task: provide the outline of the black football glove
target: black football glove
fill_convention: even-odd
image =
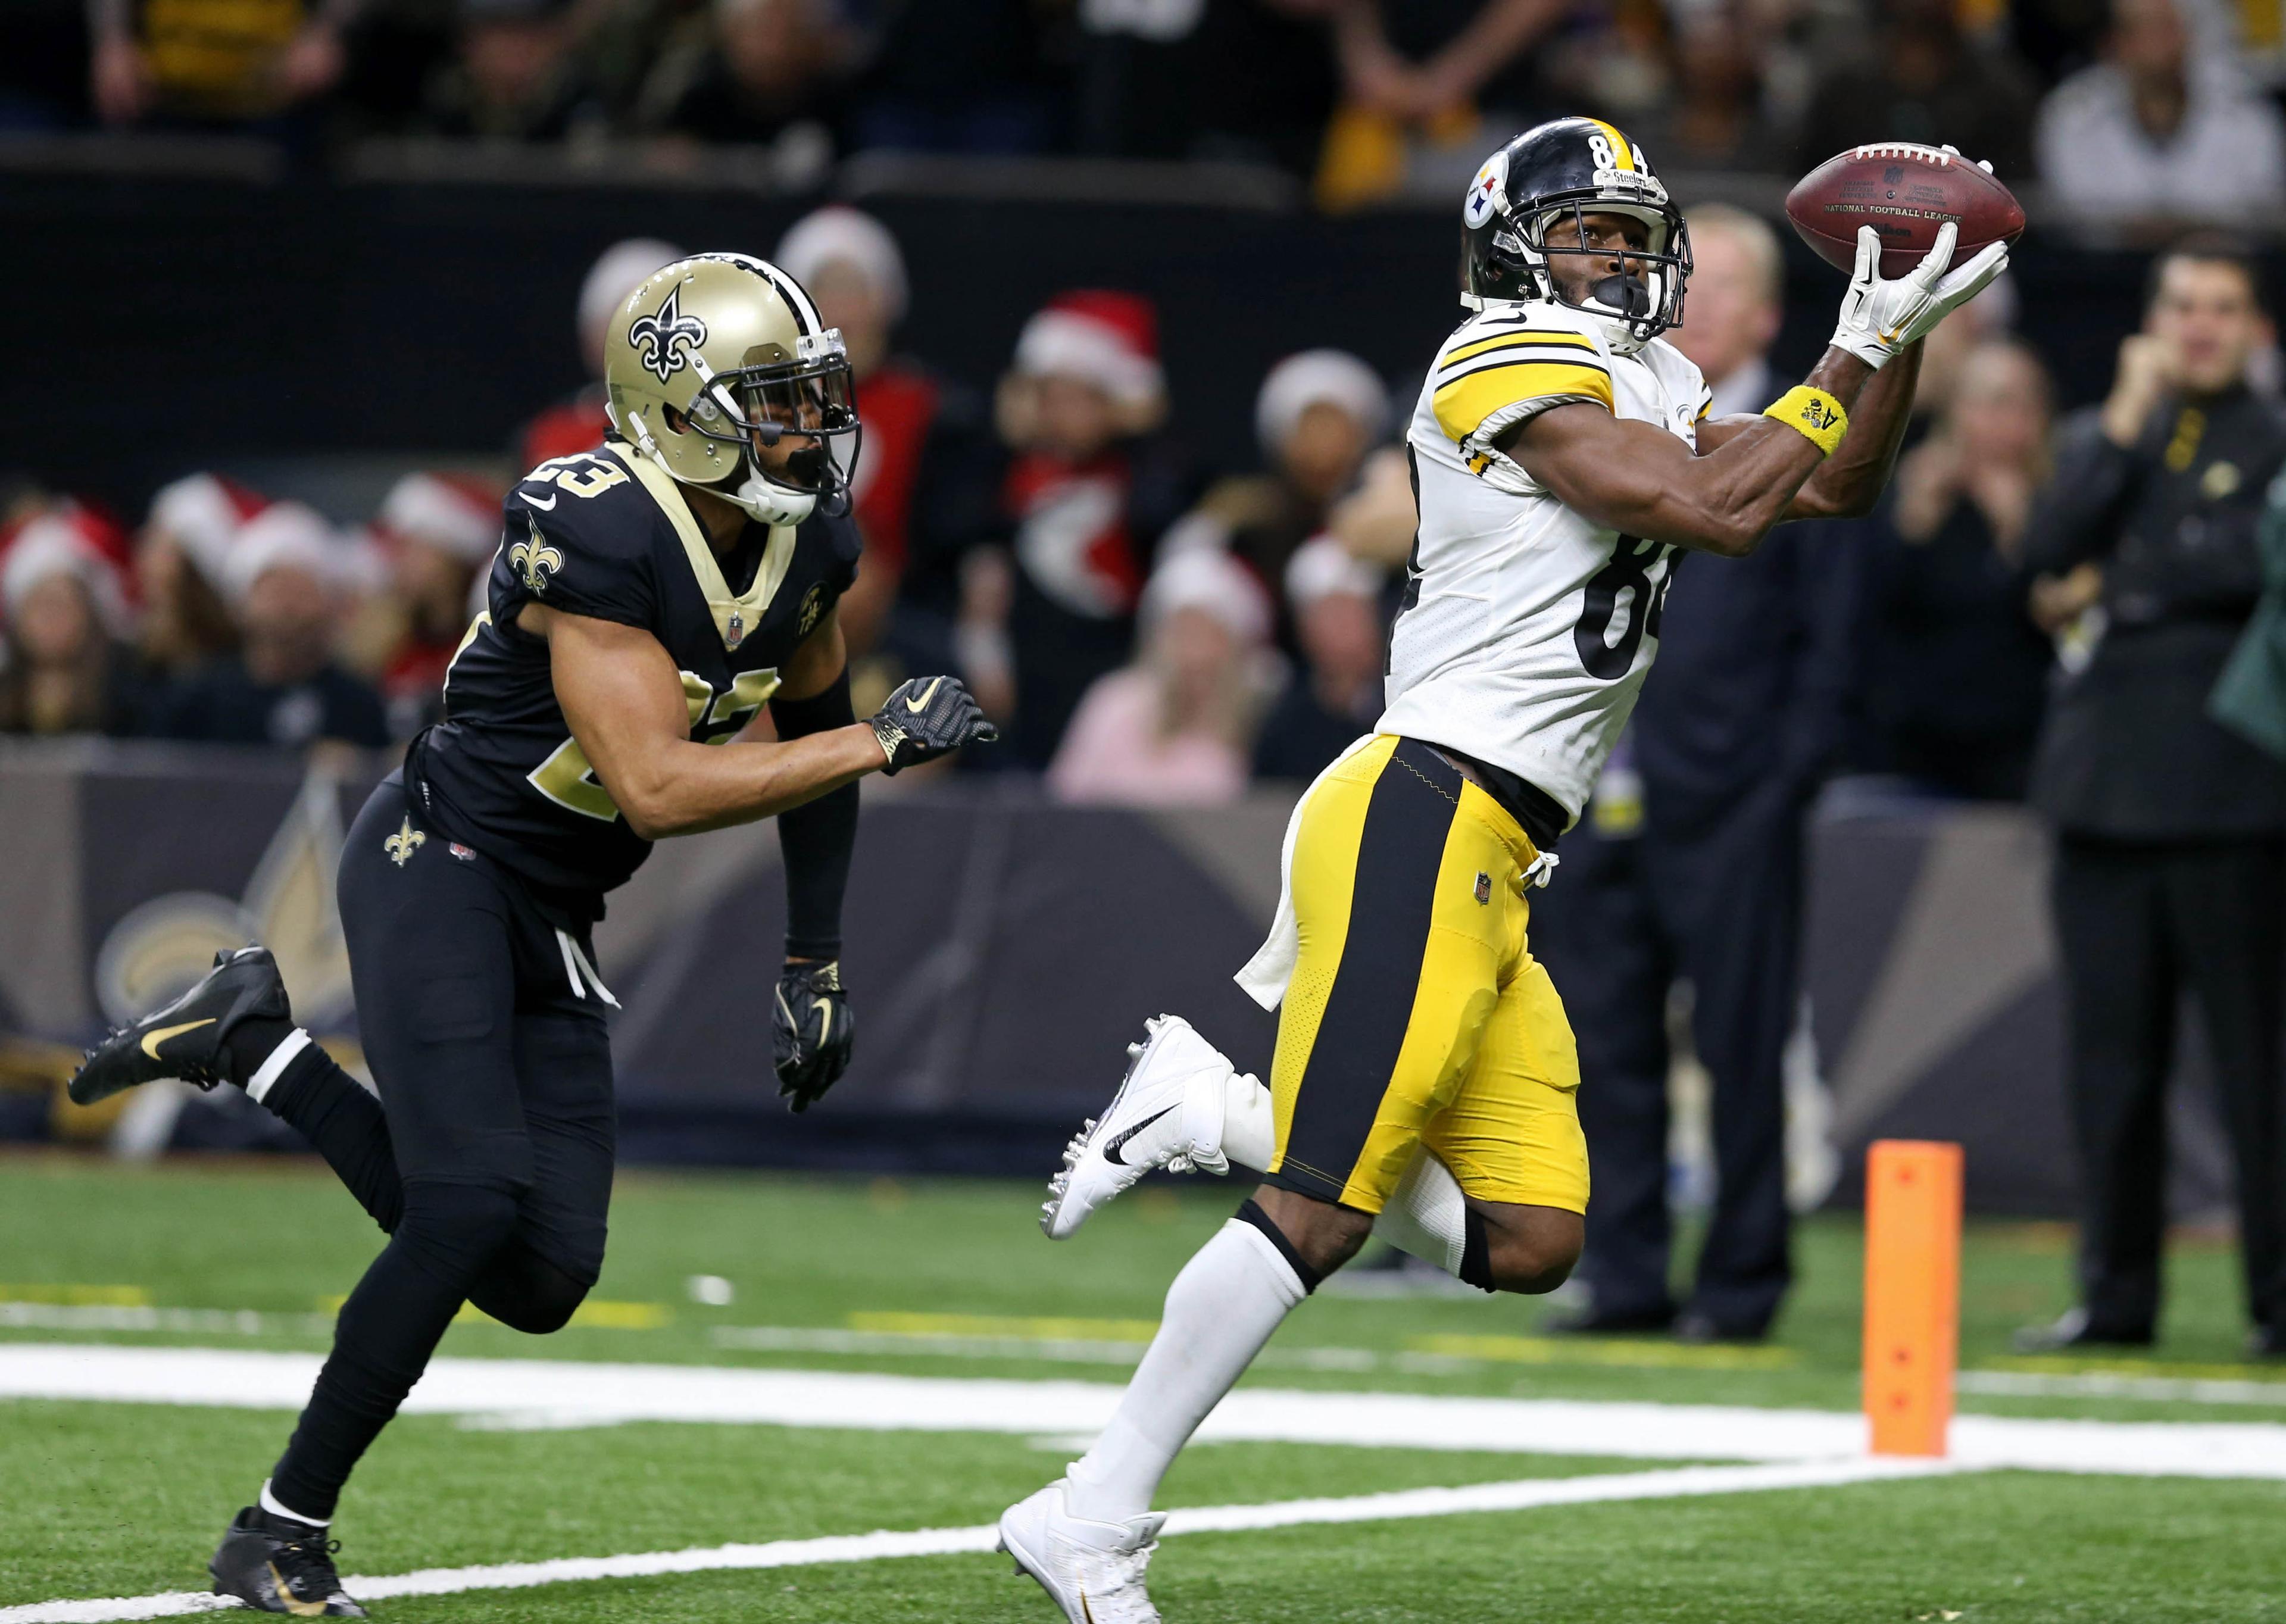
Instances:
[[[787,963],[777,983],[774,1016],[774,1060],[781,1093],[797,1115],[823,1096],[847,1069],[853,1048],[854,1025],[840,978],[838,961]]]
[[[997,727],[984,717],[974,698],[958,679],[949,675],[910,679],[894,690],[884,706],[868,720],[888,759],[884,774],[894,775],[906,767],[940,758],[972,742],[992,742],[998,737]]]

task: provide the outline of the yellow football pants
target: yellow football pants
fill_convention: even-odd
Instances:
[[[1589,1169],[1574,1101],[1580,1079],[1573,1034],[1546,971],[1527,951],[1524,874],[1539,855],[1521,826],[1489,795],[1424,744],[1384,734],[1340,763],[1310,792],[1296,838],[1289,884],[1299,932],[1299,957],[1283,1003],[1272,1079],[1277,1139],[1268,1183],[1376,1214],[1421,1147],[1445,1161],[1466,1194],[1478,1199],[1586,1210]]]

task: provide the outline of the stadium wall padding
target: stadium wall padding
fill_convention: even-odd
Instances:
[[[1049,1170],[1066,1134],[1108,1098],[1145,1016],[1183,1013],[1248,1069],[1266,1075],[1275,1024],[1230,981],[1267,926],[1290,793],[1270,791],[1226,809],[1152,812],[1055,807],[1014,779],[869,785],[847,907],[846,961],[859,1029],[853,1070],[822,1106],[797,1121],[775,1100],[768,1005],[780,961],[784,905],[775,828],[766,824],[661,844],[596,930],[598,966],[626,1006],[614,1023],[625,1153],[633,1161],[1030,1174]],[[258,935],[278,951],[300,1018],[353,1059],[357,1026],[331,895],[343,832],[382,764],[336,774],[269,754],[78,740],[55,745],[0,744],[0,816],[11,841],[0,874],[0,1045],[59,1056],[188,981],[217,949]],[[1806,963],[1814,1029],[1846,1172],[1837,1199],[1854,1202],[1864,1147],[1874,1137],[1935,1137],[1966,1143],[1971,1203],[1982,1211],[2068,1215],[2076,1188],[2063,1101],[2061,1014],[2045,907],[2046,840],[2022,812],[1917,805],[1866,815],[1822,815],[1813,833]],[[2194,1045],[2173,1108],[2177,1210],[2208,1213],[2225,1202],[2228,1164]],[[291,1147],[292,1136],[231,1090],[183,1112],[174,1144]],[[21,1109],[0,1122],[39,1131]]]

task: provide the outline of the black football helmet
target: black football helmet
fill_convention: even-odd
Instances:
[[[1691,266],[1687,225],[1640,148],[1609,122],[1585,117],[1566,117],[1539,125],[1510,141],[1481,166],[1464,201],[1464,304],[1477,309],[1493,300],[1557,302],[1599,318],[1614,351],[1629,353],[1682,320],[1685,288]],[[1586,241],[1586,214],[1620,214],[1640,218],[1649,230],[1644,248],[1626,252],[1623,272],[1599,280],[1586,303],[1565,298],[1548,267],[1550,254],[1605,251],[1546,246],[1549,225],[1568,217]]]

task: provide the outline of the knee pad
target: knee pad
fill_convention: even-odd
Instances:
[[[507,1189],[483,1186],[428,1181],[408,1181],[405,1187],[404,1212],[391,1241],[412,1260],[436,1277],[465,1290],[508,1242],[515,1230],[520,1209],[516,1195]]]
[[[521,1243],[506,1250],[471,1289],[469,1299],[485,1313],[510,1328],[527,1334],[546,1335],[563,1328],[592,1287],[593,1280],[581,1280]]]

